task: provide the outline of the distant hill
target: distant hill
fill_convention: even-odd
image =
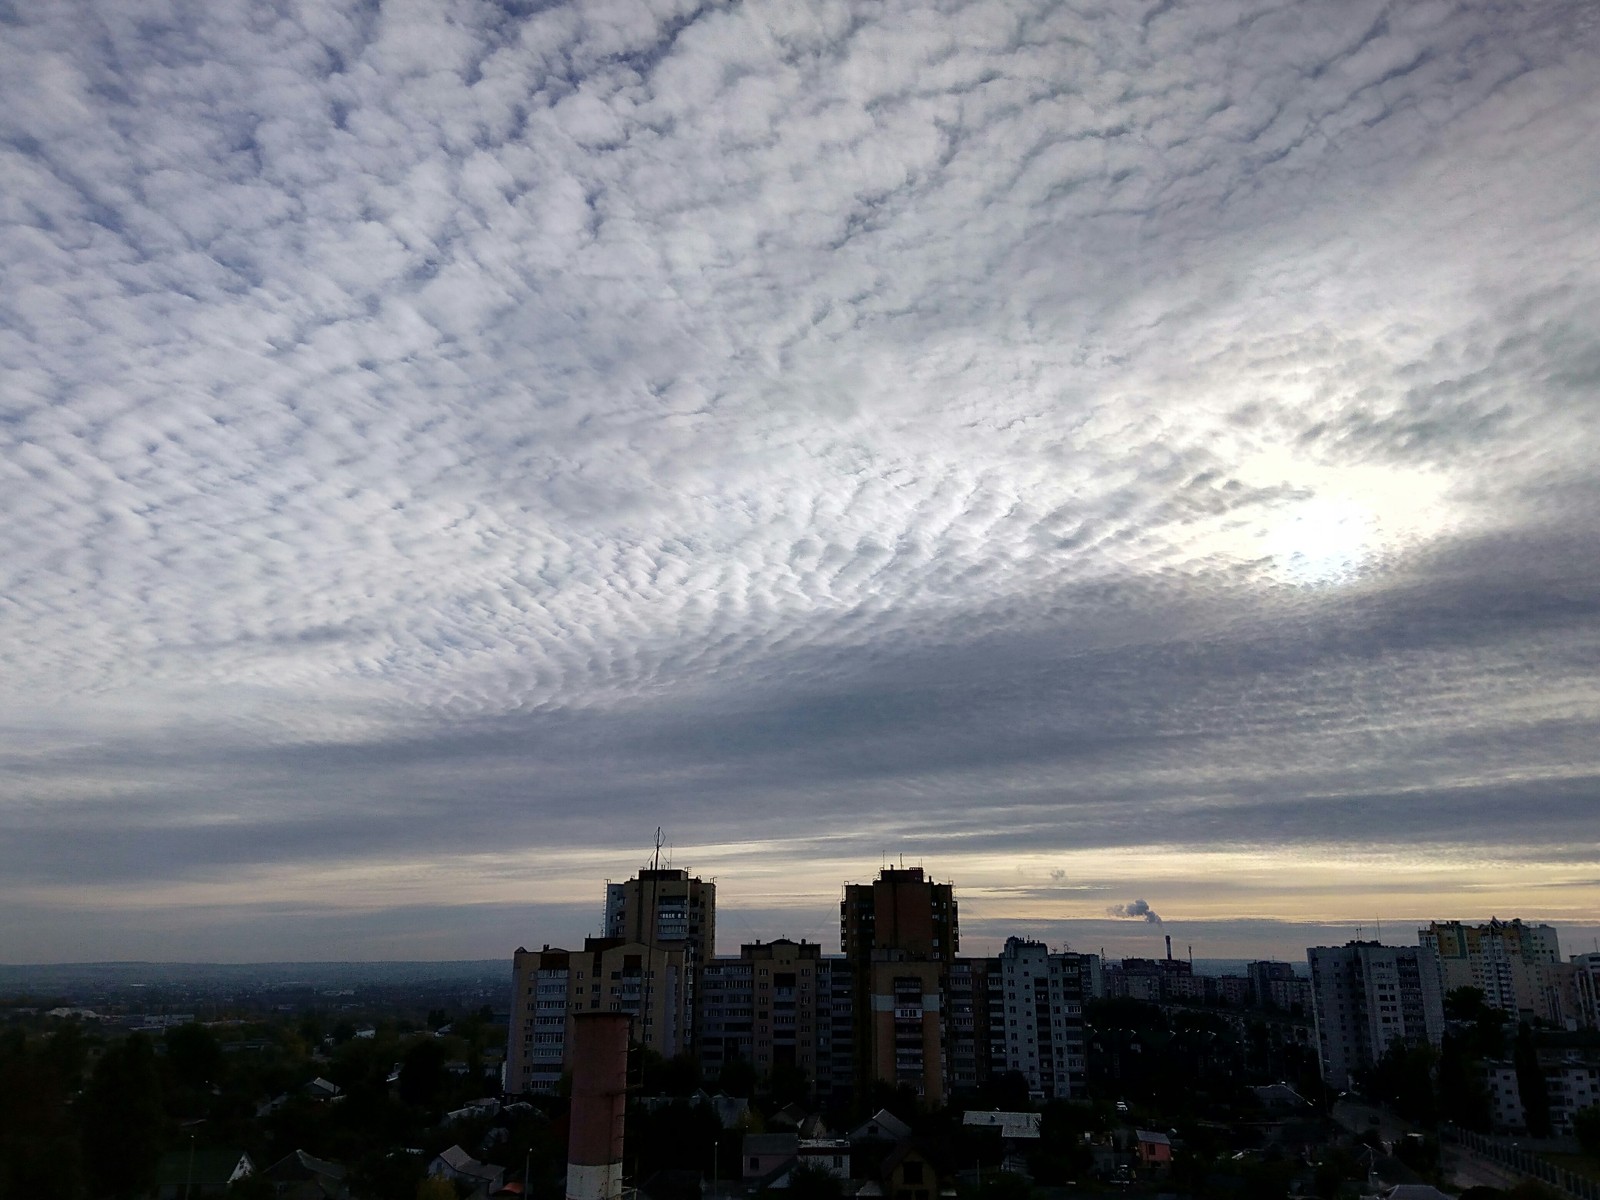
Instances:
[[[349,962],[278,962],[233,964],[199,963],[116,962],[27,965],[0,965],[0,993],[74,991],[98,987],[126,988],[139,986],[186,987],[244,986],[256,988],[390,986],[420,983],[510,981],[509,958],[492,960]]]

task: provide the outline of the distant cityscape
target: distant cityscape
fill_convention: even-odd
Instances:
[[[1475,1200],[1530,1180],[1569,1200],[1600,1200],[1600,952],[1563,956],[1554,928],[1517,919],[1429,922],[1408,946],[1361,939],[1307,949],[1305,961],[1204,962],[1166,939],[1162,956],[1109,958],[1018,936],[991,954],[961,954],[957,889],[917,867],[891,867],[840,890],[838,950],[806,939],[754,940],[719,954],[716,881],[656,864],[596,895],[602,933],[574,947],[518,947],[510,959],[445,963],[86,964],[0,968],[0,1195],[141,1200],[725,1200],[788,1195],[793,1200],[1060,1200],[1101,1195],[1436,1199],[1490,1180]]]
[[[1200,974],[1188,956],[1174,956],[1168,935],[1165,957],[1115,960],[1012,936],[995,956],[960,955],[958,904],[953,884],[933,881],[921,867],[884,867],[872,883],[845,884],[840,909],[840,953],[804,939],[746,943],[735,956],[716,954],[716,883],[680,869],[655,867],[604,889],[604,936],[586,938],[581,948],[516,949],[504,1086],[509,1094],[538,1095],[555,1091],[569,1067],[573,1019],[586,1011],[626,1012],[640,1044],[664,1058],[691,1057],[708,1083],[741,1063],[763,1081],[790,1075],[815,1099],[837,1101],[888,1086],[936,1106],[1009,1075],[1022,1079],[1033,1103],[1085,1098],[1088,1057],[1085,1002],[1116,999],[1253,1011],[1279,1017],[1279,1035],[1314,1044],[1323,1083],[1344,1091],[1396,1046],[1440,1048],[1446,1030],[1446,997],[1459,989],[1476,989],[1488,1009],[1563,1031],[1600,1030],[1600,952],[1562,958],[1555,928],[1514,919],[1474,924],[1443,920],[1418,930],[1414,947],[1363,941],[1307,948],[1306,966],[1282,961],[1250,961],[1243,973]],[[1568,1132],[1573,1113],[1600,1101],[1600,1052],[1547,1054],[1541,1061],[1553,1128]],[[1491,1062],[1496,1126],[1513,1130],[1526,1124],[1515,1069]]]

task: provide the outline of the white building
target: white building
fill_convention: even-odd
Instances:
[[[1583,953],[1571,957],[1569,964],[1573,971],[1574,1008],[1572,1025],[1578,1028],[1600,1029],[1600,953]]]
[[[1562,1023],[1564,1017],[1553,970],[1561,965],[1557,931],[1550,925],[1529,925],[1518,919],[1507,921],[1492,919],[1488,922],[1469,926],[1459,921],[1435,922],[1418,932],[1419,943],[1435,952],[1443,994],[1465,986],[1481,990],[1488,1005],[1511,1014],[1523,1014]]]
[[[1085,1041],[1082,1005],[1088,989],[1089,966],[1085,956],[1069,952],[1051,953],[1043,943],[1010,937],[998,958],[989,960],[988,1001],[992,1074],[1016,1071],[1027,1080],[1030,1095],[1039,1100],[1082,1097],[1085,1077]]]
[[[1349,1088],[1353,1072],[1373,1066],[1397,1039],[1408,1045],[1441,1044],[1444,1021],[1440,973],[1433,952],[1429,946],[1398,947],[1355,941],[1341,947],[1314,947],[1307,950],[1312,976],[1312,997],[1323,1079],[1330,1087]]]

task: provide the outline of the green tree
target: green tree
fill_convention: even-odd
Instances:
[[[0,1200],[75,1200],[82,1192],[81,1154],[67,1103],[74,1075],[46,1046],[30,1045],[20,1029],[0,1037]]]
[[[1600,1161],[1600,1106],[1590,1106],[1575,1112],[1571,1118],[1573,1131],[1583,1153]]]
[[[400,1096],[403,1103],[420,1107],[430,1107],[437,1103],[449,1080],[444,1049],[434,1038],[428,1037],[417,1042],[408,1050],[403,1058],[398,1080]]]
[[[224,1062],[223,1050],[215,1037],[204,1025],[193,1022],[167,1030],[165,1037],[166,1060],[174,1080],[179,1086],[198,1089],[209,1086],[220,1080]]]
[[[792,1200],[835,1200],[842,1195],[841,1181],[826,1168],[819,1164],[811,1163],[800,1163],[791,1171],[787,1196]]]
[[[1431,1127],[1437,1122],[1438,1108],[1434,1085],[1435,1052],[1428,1045],[1408,1046],[1399,1038],[1395,1038],[1381,1059],[1364,1076],[1363,1089],[1369,1097],[1391,1105],[1400,1115],[1420,1125]]]
[[[1550,1136],[1551,1130],[1549,1100],[1543,1073],[1539,1065],[1533,1031],[1526,1021],[1519,1025],[1514,1048],[1513,1060],[1527,1131],[1531,1137],[1542,1138]]]
[[[107,1049],[97,1064],[80,1101],[84,1158],[91,1190],[97,1195],[132,1198],[154,1187],[157,1164],[167,1139],[160,1074],[152,1042],[141,1034],[134,1034]]]

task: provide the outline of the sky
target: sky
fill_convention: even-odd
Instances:
[[[1017,934],[1109,953],[1282,958],[1361,934],[1411,945],[1419,921],[1518,917],[1557,924],[1570,954],[1600,934],[1600,9],[1582,0],[1513,3],[991,2],[308,0],[0,0],[0,961],[481,958],[600,933],[604,884],[644,866],[660,826],[672,864],[718,880],[720,950],[779,935],[836,943],[839,888],[901,861],[956,885],[965,951]]]

